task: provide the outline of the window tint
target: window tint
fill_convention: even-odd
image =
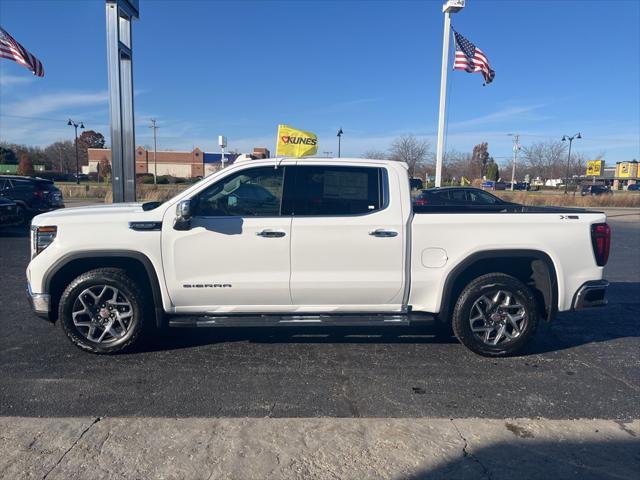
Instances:
[[[259,167],[240,171],[215,183],[202,192],[193,199],[193,211],[195,216],[279,216],[285,168]]]
[[[466,192],[463,190],[452,190],[454,191],[450,191],[450,198],[455,201],[459,202],[463,202],[463,203],[467,201]]]
[[[285,212],[290,212],[296,215],[312,215],[325,216],[359,214],[369,213],[381,209],[383,201],[383,173],[381,168],[362,167],[317,166],[297,166],[292,195],[285,195],[286,203]]]
[[[469,195],[472,203],[479,204],[495,204],[497,200],[494,196],[485,192],[479,191],[469,191]]]

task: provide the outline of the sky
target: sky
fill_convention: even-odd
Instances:
[[[342,156],[360,156],[367,150],[387,150],[395,137],[409,133],[429,141],[435,151],[438,117],[443,27],[441,1],[180,1],[140,0],[140,19],[134,22],[133,32],[136,144],[152,145],[151,117],[158,119],[158,149],[218,151],[217,135],[227,135],[229,148],[244,152],[261,145],[274,150],[277,125],[282,123],[319,134],[319,152],[337,152],[336,130],[343,127]],[[503,164],[512,156],[512,138],[506,134],[520,132],[522,146],[581,132],[583,139],[574,141],[574,149],[590,158],[603,153],[606,163],[640,158],[640,0],[467,0],[467,6],[452,18],[453,27],[484,51],[497,75],[492,85],[483,86],[482,75],[450,70],[446,148],[469,153],[478,142],[488,141],[490,154]],[[39,79],[14,62],[0,58],[0,141],[44,146],[56,140],[72,139],[73,129],[65,124],[69,117],[109,136],[104,0],[0,0],[0,25],[44,63],[45,77]]]

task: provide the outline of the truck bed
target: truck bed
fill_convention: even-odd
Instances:
[[[516,204],[502,205],[488,205],[441,205],[413,206],[413,214],[420,214],[461,213],[465,214],[474,213],[508,213],[512,214],[517,213],[548,213],[557,213],[561,214],[568,213],[579,213],[583,214],[590,213],[601,213],[603,212],[594,211],[581,208],[548,206],[529,206]]]

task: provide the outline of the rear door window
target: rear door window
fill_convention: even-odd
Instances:
[[[374,212],[384,208],[384,184],[386,177],[381,168],[369,167],[313,166],[298,166],[293,168],[295,174],[291,187],[286,189],[283,205],[283,214],[292,214],[298,216],[332,216],[366,214]]]

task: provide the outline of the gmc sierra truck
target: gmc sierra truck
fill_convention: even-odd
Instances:
[[[400,325],[415,322],[434,322],[451,329],[463,344],[478,354],[494,356],[513,354],[529,342],[540,320],[550,321],[560,312],[605,304],[606,283],[602,273],[609,254],[610,230],[604,214],[579,209],[528,207],[517,205],[445,206],[412,206],[407,164],[383,160],[310,158],[300,159],[243,160],[205,178],[168,201],[69,208],[39,215],[32,221],[31,260],[27,269],[28,293],[35,312],[53,322],[58,320],[70,340],[80,348],[96,353],[116,352],[131,346],[148,328],[289,325]]]

